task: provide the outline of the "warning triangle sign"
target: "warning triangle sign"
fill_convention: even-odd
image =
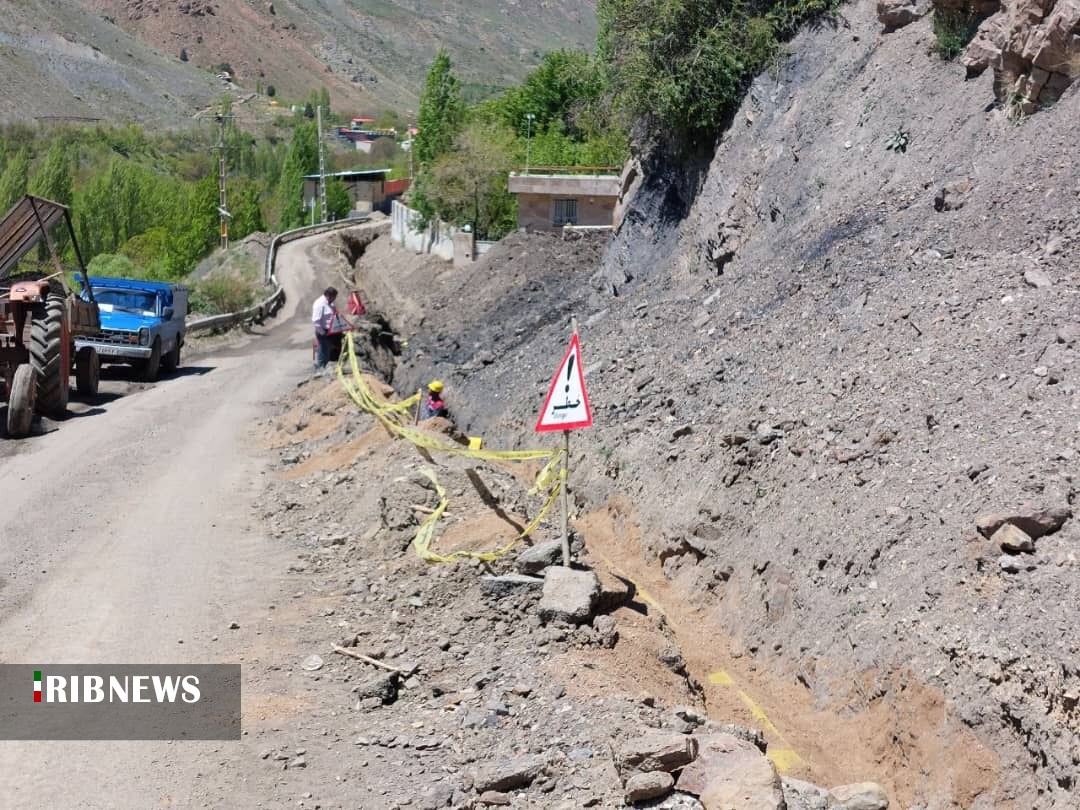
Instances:
[[[575,332],[557,373],[553,379],[535,428],[536,432],[578,429],[592,426],[592,415],[585,387],[584,375],[579,338]]]

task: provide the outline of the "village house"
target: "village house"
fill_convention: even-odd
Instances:
[[[511,172],[509,179],[509,191],[518,197],[518,227],[527,230],[557,230],[567,226],[611,227],[620,187],[620,177],[617,169],[588,169],[537,167],[526,173]]]
[[[363,214],[386,209],[388,205],[386,187],[389,169],[373,169],[371,170],[358,170],[327,173],[327,178],[338,178],[343,182],[350,196],[353,211]],[[304,177],[303,190],[305,206],[318,205],[320,193],[319,184],[320,174],[309,174]]]

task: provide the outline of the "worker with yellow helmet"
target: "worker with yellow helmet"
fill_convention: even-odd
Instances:
[[[444,385],[442,381],[438,380],[434,380],[429,383],[427,395],[423,398],[420,417],[424,420],[435,417],[446,417],[448,414],[448,410],[442,396]]]

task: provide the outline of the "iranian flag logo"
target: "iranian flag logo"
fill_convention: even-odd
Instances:
[[[39,704],[42,700],[42,676],[41,671],[34,671],[34,702]]]

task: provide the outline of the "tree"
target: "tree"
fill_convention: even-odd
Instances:
[[[751,4],[721,0],[597,0],[598,35],[597,55],[615,107],[627,121],[641,120],[651,131],[690,147],[710,144],[741,98],[752,77],[778,59],[781,42],[795,33],[802,22],[831,14],[838,5],[837,0],[760,0]]]
[[[393,129],[400,133],[405,131],[406,127],[405,121],[397,111],[392,109],[385,109],[376,116],[374,123],[376,129],[388,130]]]
[[[167,261],[171,236],[166,227],[157,226],[128,239],[120,249],[120,256],[129,259],[139,271],[135,277],[158,278],[168,278]]]
[[[266,87],[266,95],[270,98],[276,97],[276,89],[274,85],[271,84]]]
[[[241,239],[251,233],[266,230],[266,226],[261,209],[259,188],[255,182],[247,179],[240,179],[230,184],[229,195],[229,205],[232,218],[230,225],[230,234],[233,239]]]
[[[471,225],[479,238],[499,239],[517,227],[517,199],[508,191],[507,176],[515,162],[514,133],[509,128],[488,124],[473,124],[462,133],[451,151],[438,160],[431,170],[419,180],[413,200],[423,219],[429,221],[435,217],[455,226]]]
[[[189,61],[189,56],[188,52],[186,48],[182,47],[179,56],[180,61],[185,63]]]
[[[353,204],[347,188],[342,180],[332,176],[327,181],[326,187],[328,216],[333,220],[345,219],[352,210]]]
[[[64,205],[71,205],[73,190],[71,169],[65,146],[59,138],[55,138],[50,146],[45,158],[29,182],[30,193]],[[63,228],[56,228],[53,233],[55,249],[61,254],[66,250],[68,238],[67,230]],[[43,242],[39,247],[38,255],[41,260],[48,258],[48,247]]]
[[[305,105],[303,113],[304,117],[310,120],[315,118],[315,112],[313,104],[309,100]]]
[[[165,262],[165,271],[168,278],[177,279],[189,274],[200,259],[206,255],[218,241],[218,187],[216,178],[208,177],[186,189],[182,203],[174,208],[169,230],[172,238],[168,241]]]
[[[72,201],[73,188],[71,168],[67,155],[67,149],[60,139],[56,137],[50,146],[45,158],[29,182],[30,193],[34,194],[64,205],[70,205]]]
[[[30,163],[30,154],[28,148],[22,147],[7,162],[3,172],[0,176],[0,217],[27,192]]]
[[[525,136],[529,128],[526,115],[534,115],[531,127],[533,135],[551,125],[557,125],[573,135],[583,135],[587,131],[596,127],[592,110],[602,96],[604,86],[599,69],[586,53],[561,50],[546,54],[539,65],[528,75],[521,86],[507,91],[496,104],[506,124]]]
[[[302,225],[305,221],[305,202],[302,197],[303,175],[312,174],[318,169],[318,147],[316,127],[310,123],[305,123],[295,129],[288,153],[282,166],[278,187],[280,211],[279,226],[282,230]]]
[[[429,69],[420,101],[418,127],[420,131],[414,140],[415,159],[422,165],[430,164],[450,149],[463,124],[465,110],[459,81],[453,73],[450,59],[446,50],[440,50]]]
[[[100,277],[115,278],[138,278],[141,274],[136,265],[126,256],[107,253],[101,253],[87,263],[87,271],[89,275]]]

